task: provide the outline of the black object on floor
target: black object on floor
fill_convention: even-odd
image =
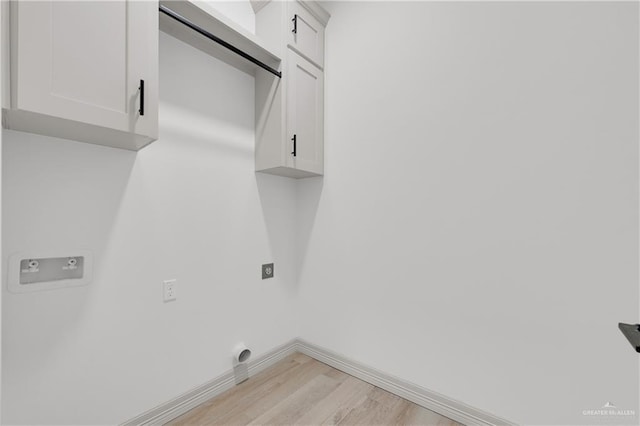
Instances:
[[[640,353],[640,324],[631,324],[619,323],[619,327],[621,331],[638,353]]]

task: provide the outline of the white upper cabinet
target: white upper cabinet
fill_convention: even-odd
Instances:
[[[256,35],[260,37],[273,49],[283,55],[282,80],[262,71],[256,72],[256,147],[255,151],[256,171],[296,178],[303,178],[323,175],[324,151],[324,33],[330,15],[316,3],[308,1],[271,1],[253,3],[256,10]]]
[[[137,150],[158,138],[158,15],[157,2],[133,1],[17,1],[10,4],[11,32],[10,50],[11,58],[11,87],[10,106],[3,111],[4,126],[13,129],[133,150]]]

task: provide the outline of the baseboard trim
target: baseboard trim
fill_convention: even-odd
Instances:
[[[208,400],[232,388],[236,385],[236,378],[233,370],[231,369],[221,375],[177,397],[123,423],[122,426],[141,426],[162,425],[178,417]],[[271,366],[281,360],[297,351],[297,339],[273,349],[255,360],[248,363],[248,376],[250,377]]]
[[[300,352],[344,372],[421,406],[465,425],[512,426],[516,424],[507,420],[475,408],[425,388],[382,372],[341,355],[305,341],[299,338],[296,342],[296,349]]]
[[[285,344],[275,348],[248,364],[247,372],[250,377],[269,367],[297,351],[328,365],[421,406],[465,425],[506,426],[514,426],[514,423],[412,383],[398,378],[301,339],[295,339]],[[176,418],[208,400],[234,387],[236,383],[236,377],[233,370],[229,370],[218,377],[140,415],[122,424],[122,426],[141,426],[162,425]]]

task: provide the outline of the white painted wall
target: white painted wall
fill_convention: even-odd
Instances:
[[[4,107],[8,99],[8,92],[6,73],[8,70],[8,52],[5,43],[8,33],[8,8],[6,2],[2,1],[0,4],[0,56],[2,59],[2,63],[0,66],[0,105]],[[0,291],[0,401],[2,401],[2,312],[2,291]],[[2,144],[3,135],[0,131],[0,242],[2,241],[2,222],[1,218],[2,214]],[[0,260],[0,277],[4,277],[2,262]],[[3,259],[2,245],[0,244],[0,259]],[[2,405],[0,402],[0,423],[2,418]],[[0,278],[0,283],[2,282],[2,278]]]
[[[340,3],[328,4],[332,17],[327,30],[326,73],[326,176],[304,181],[298,187],[301,312],[305,312],[301,337],[359,361],[510,420],[525,424],[639,423],[636,418],[594,419],[582,415],[583,410],[599,408],[608,401],[638,413],[638,357],[617,329],[617,322],[638,322],[638,3],[421,3]]]
[[[290,309],[296,293],[294,261],[295,181],[254,173],[254,79],[162,33],[160,40],[160,140],[137,153],[4,130],[3,253],[7,256],[16,251],[87,247],[95,253],[94,281],[86,287],[17,295],[7,293],[3,283],[3,424],[112,424],[125,421],[231,369],[231,348],[242,339],[259,355],[299,335]],[[177,278],[177,302],[162,303],[162,280]],[[261,281],[260,264],[275,260],[276,279]]]
[[[86,246],[95,252],[95,280],[88,287],[20,295],[2,293],[3,424],[93,424],[122,422],[230,369],[229,348],[243,338],[258,354],[297,336],[518,423],[562,424],[594,422],[580,414],[610,401],[622,408],[638,410],[638,359],[616,328],[617,321],[638,322],[638,6],[633,4],[342,3],[328,5],[333,15],[327,34],[326,178],[294,181],[253,173],[253,79],[162,34],[161,39],[161,139],[138,154],[3,130],[3,259],[14,251]],[[244,4],[217,7],[252,31],[252,22]],[[161,280],[178,278],[178,301],[161,303]],[[259,280],[259,263],[275,260],[277,277],[267,283]],[[295,307],[305,322],[297,329]]]

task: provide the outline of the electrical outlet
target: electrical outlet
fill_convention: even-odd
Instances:
[[[176,300],[176,291],[175,284],[176,286],[176,281],[177,280],[174,279],[170,280],[166,280],[163,282],[164,298],[164,302],[167,302]]]
[[[273,262],[268,264],[263,264],[262,267],[262,279],[273,278],[274,276],[274,266]]]

